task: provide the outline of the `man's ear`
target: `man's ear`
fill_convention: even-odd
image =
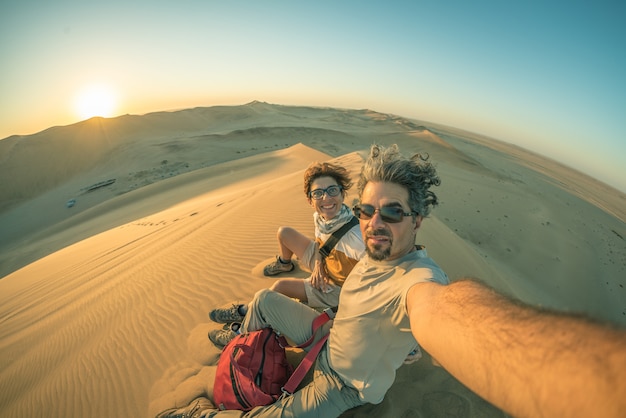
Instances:
[[[421,215],[417,215],[415,218],[415,227],[414,229],[416,230],[420,228],[423,217]]]

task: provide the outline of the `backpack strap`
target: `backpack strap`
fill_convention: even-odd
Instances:
[[[350,220],[340,228],[333,233],[319,250],[319,252],[323,257],[327,257],[340,239],[345,233],[353,227],[358,224],[358,220],[354,215]]]
[[[294,393],[301,382],[314,363],[318,355],[330,334],[326,334],[312,347],[300,363],[281,390],[282,390],[284,396],[288,396]],[[325,323],[332,319],[332,317],[328,309],[326,310],[314,320],[312,326],[312,335],[310,339],[304,343],[296,347],[300,348],[307,347],[314,341],[315,333]]]
[[[303,348],[307,347],[312,344],[315,338],[315,332],[324,325],[327,321],[334,319],[336,309],[332,308],[326,308],[320,315],[315,318],[312,324],[312,336],[305,342],[295,347],[298,348]]]

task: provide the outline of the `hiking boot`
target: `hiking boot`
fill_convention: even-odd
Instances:
[[[242,304],[233,304],[229,307],[225,308],[219,308],[212,310],[209,314],[210,319],[214,322],[222,323],[243,322],[244,316],[239,312],[239,308],[243,306]]]
[[[199,397],[193,401],[187,406],[176,409],[176,408],[169,409],[162,412],[157,415],[156,418],[200,418],[202,413],[207,410],[211,410],[216,409],[209,399],[203,397]]]
[[[284,263],[280,261],[280,256],[277,256],[275,261],[265,266],[263,271],[265,276],[272,276],[277,275],[281,273],[287,272],[291,272],[294,268],[293,262],[289,261],[288,263]]]
[[[209,331],[208,336],[209,338],[215,345],[223,348],[225,346],[234,338],[239,334],[236,331],[240,329],[241,324],[237,323],[232,323],[228,328],[224,327],[223,329],[213,330]]]

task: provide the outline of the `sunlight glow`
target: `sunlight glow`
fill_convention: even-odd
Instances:
[[[75,99],[74,104],[76,114],[82,119],[87,119],[95,116],[108,117],[113,116],[117,106],[117,97],[113,89],[105,85],[92,85],[86,87],[79,92]]]

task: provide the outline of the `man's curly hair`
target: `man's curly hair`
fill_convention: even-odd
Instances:
[[[368,182],[388,182],[397,184],[406,188],[409,194],[409,205],[411,210],[426,218],[432,208],[438,204],[438,199],[434,192],[429,190],[431,186],[439,186],[441,182],[434,166],[428,161],[429,155],[416,154],[409,158],[401,155],[396,144],[386,147],[374,144],[370,149],[370,153],[362,168],[357,188],[360,201],[363,190]]]

